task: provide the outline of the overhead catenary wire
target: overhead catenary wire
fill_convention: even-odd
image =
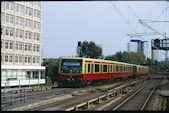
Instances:
[[[118,9],[115,4],[113,4],[110,0],[110,4],[113,5],[113,6],[118,13],[126,22],[132,30],[135,34],[136,33],[135,29],[134,29],[127,19],[126,19],[124,15],[123,17],[123,15]],[[144,40],[141,36],[140,38],[142,38]]]
[[[162,15],[165,12],[167,13],[167,10],[169,7],[167,7],[167,5],[166,5],[165,9],[161,11],[160,15],[155,20],[152,21],[152,23],[150,21],[145,23],[151,23],[151,25],[150,26],[152,26],[155,22],[160,22],[160,21],[157,21]],[[144,32],[147,33],[148,28]],[[165,20],[165,21],[163,21],[163,22],[165,22],[165,25],[167,21]],[[162,54],[164,54],[165,55],[165,53],[162,52]],[[165,37],[168,36],[165,34]],[[157,50],[160,50],[156,48]],[[161,1],[160,1],[161,2]],[[167,2],[167,1],[166,2]],[[166,3],[167,4],[167,3]],[[162,21],[161,21],[162,22]]]
[[[127,2],[122,2],[126,4],[124,5],[127,5],[128,9],[132,10],[131,11],[139,21],[140,18],[136,12],[131,8]],[[140,24],[137,24],[135,28],[135,31],[137,29]],[[145,29],[145,28],[144,27],[144,29]]]
[[[154,21],[157,21],[161,16],[169,7],[166,7],[160,14]],[[151,27],[154,23],[154,22],[150,25]],[[148,30],[143,31],[146,33],[147,31]]]

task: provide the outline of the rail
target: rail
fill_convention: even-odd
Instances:
[[[121,103],[112,110],[117,110],[118,109],[126,103],[132,98],[146,87],[151,81],[150,81],[147,83],[135,92]],[[160,80],[158,83],[153,89],[148,96],[146,100],[143,105],[142,105],[140,110],[144,110],[146,106],[150,100],[152,96],[155,91],[155,90],[158,86],[160,82]]]
[[[76,111],[81,108],[88,108],[89,106],[90,105],[94,103],[95,105],[95,103],[99,103],[103,100],[107,100],[111,98],[116,96],[117,95],[122,94],[127,91],[128,92],[130,88],[130,86],[136,86],[134,85],[139,84],[146,80],[146,79],[142,80],[141,80],[136,83],[136,82],[129,84],[125,84],[113,89],[114,90],[109,90],[111,91],[107,93],[93,99],[89,100],[85,102],[83,102],[79,104],[69,108],[65,109],[65,111],[74,111],[72,110]]]
[[[156,85],[153,89],[148,97],[143,105],[140,110],[144,110],[145,106],[147,105],[149,101],[152,96],[152,95],[157,87],[158,85]],[[159,80],[159,83],[158,84],[161,82]]]

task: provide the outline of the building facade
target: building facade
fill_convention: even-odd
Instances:
[[[27,1],[3,1],[5,2],[1,2],[1,87],[10,86],[26,85],[39,84],[44,84],[45,82],[45,67],[41,65],[41,43],[42,39],[41,32],[41,2],[37,1],[29,2],[31,1],[25,2]]]
[[[135,40],[130,40],[129,44],[128,42],[127,45],[127,52],[141,52],[146,56],[144,57],[148,58],[148,45],[147,41]]]

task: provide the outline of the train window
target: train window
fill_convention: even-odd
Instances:
[[[109,74],[109,69],[110,69],[109,65],[107,65],[107,69],[108,67],[107,71]]]
[[[95,72],[99,72],[99,64],[95,64]]]
[[[112,68],[110,64],[109,66],[109,73],[113,72],[112,71]]]
[[[88,73],[90,73],[90,64],[88,64]]]
[[[110,65],[110,73],[112,73],[112,65]]]
[[[131,67],[129,67],[129,72],[131,72]]]
[[[120,66],[120,72],[122,72],[122,66]]]
[[[122,71],[126,72],[126,67],[124,65],[124,70]]]
[[[113,72],[116,72],[116,67],[117,66],[113,65]]]
[[[91,66],[91,73],[93,73],[93,63]]]
[[[102,69],[103,67],[101,63],[100,65],[101,69],[100,67],[101,71],[99,72],[102,73]]]
[[[116,72],[118,72],[118,66],[116,66]]]
[[[87,64],[85,64],[85,73],[87,73]]]
[[[103,65],[103,72],[107,72],[107,65]]]

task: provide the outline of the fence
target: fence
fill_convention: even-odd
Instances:
[[[1,108],[2,106],[13,105],[14,103],[21,102],[26,102],[26,89],[22,90],[24,89],[21,90],[21,88],[19,92],[15,92],[14,90],[1,92]]]

